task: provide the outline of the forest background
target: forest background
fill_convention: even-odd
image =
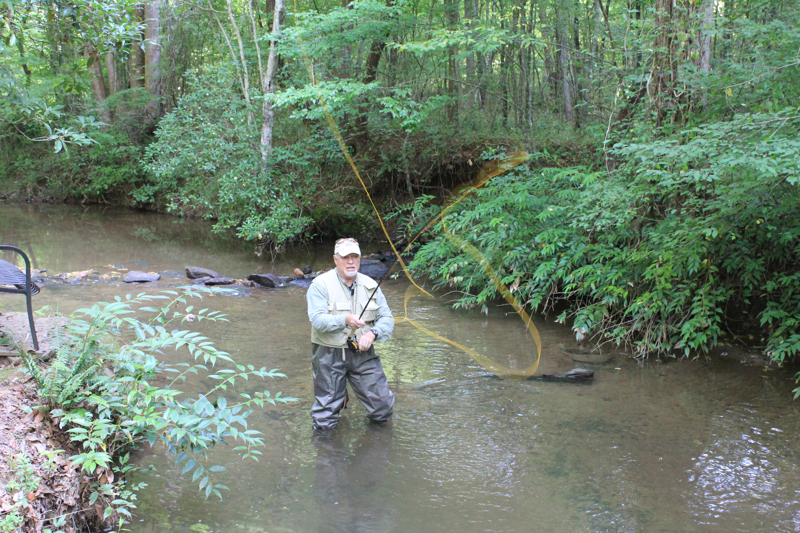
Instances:
[[[63,200],[133,206],[213,219],[216,226],[271,252],[310,236],[374,233],[377,222],[324,117],[325,102],[380,209],[400,234],[414,234],[454,188],[474,177],[483,164],[519,148],[533,154],[527,164],[496,178],[445,217],[447,228],[478,246],[519,301],[538,311],[551,311],[572,326],[577,338],[628,344],[638,354],[702,354],[725,339],[760,345],[779,363],[800,352],[800,145],[799,6],[795,0],[451,0],[261,1],[4,0],[0,7],[0,197],[12,200]],[[440,223],[420,249],[412,266],[439,284],[459,291],[458,306],[484,306],[498,295],[495,284],[442,232]]]

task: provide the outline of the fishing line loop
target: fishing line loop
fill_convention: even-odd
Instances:
[[[531,318],[494,270],[485,256],[474,246],[446,228],[444,215],[469,195],[495,177],[527,161],[530,156],[522,150],[486,163],[477,177],[470,182],[461,185],[445,200],[443,210],[424,226],[422,230],[408,243],[402,253],[398,252],[390,236],[382,218],[354,161],[324,97],[318,93],[319,102],[331,131],[339,147],[364,191],[380,224],[382,230],[396,258],[412,285],[406,291],[404,302],[405,316],[395,318],[396,324],[405,321],[424,333],[462,350],[491,373],[501,377],[527,378],[533,375],[538,368],[541,357],[541,341],[538,331]],[[408,253],[415,241],[441,219],[445,237],[461,250],[468,254],[483,270],[498,291],[522,319],[536,346],[537,355],[534,363],[525,369],[514,369],[498,363],[468,347],[439,335],[411,319],[408,312],[408,301],[421,293],[432,299],[433,296],[418,285],[409,271],[403,259],[403,254]],[[312,63],[301,44],[301,53],[313,87],[318,87]],[[294,0],[294,9],[297,14],[297,1]]]

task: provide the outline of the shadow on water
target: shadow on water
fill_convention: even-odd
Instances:
[[[353,531],[474,532],[659,532],[800,531],[800,417],[792,398],[792,373],[742,365],[730,346],[706,360],[640,363],[615,350],[596,352],[576,346],[568,328],[542,320],[537,323],[543,346],[540,372],[563,372],[579,365],[596,372],[592,384],[498,380],[463,353],[400,322],[391,340],[377,349],[397,400],[393,421],[383,428],[365,422],[363,407],[352,401],[335,433],[328,440],[313,436],[309,417],[312,395],[309,330],[303,287],[291,286],[278,290],[255,289],[238,298],[210,297],[207,305],[228,315],[230,323],[197,325],[241,363],[280,369],[288,379],[237,383],[237,394],[266,389],[299,398],[297,404],[255,412],[249,426],[263,433],[265,445],[259,462],[243,461],[230,447],[220,446],[210,455],[209,464],[228,465],[217,481],[228,486],[223,501],[203,499],[196,486],[159,448],[139,450],[135,461],[145,469],[133,479],[149,484],[139,495],[138,511],[129,529],[135,533],[198,532],[349,532]],[[330,265],[330,246],[310,246],[275,261],[253,256],[252,248],[209,233],[208,223],[140,213],[56,207],[24,208],[0,205],[0,240],[33,252],[39,267],[58,273],[142,261],[145,270],[182,272],[187,264],[206,267],[235,278],[255,272],[287,273],[308,263],[316,270]],[[445,297],[437,300],[415,299],[409,313],[428,328],[509,366],[525,368],[536,354],[520,320],[506,307],[492,308],[488,315],[451,309]],[[54,306],[66,312],[119,295],[176,286],[184,280],[165,277],[157,283],[134,287],[118,282],[45,285],[34,306]],[[407,282],[388,279],[383,289],[394,312],[400,313]],[[24,299],[2,297],[2,311],[22,311]],[[196,394],[205,383],[186,382],[186,395]]]

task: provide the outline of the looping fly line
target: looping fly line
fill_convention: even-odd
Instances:
[[[503,158],[491,161],[485,165],[475,179],[456,188],[445,201],[442,211],[428,223],[407,245],[402,254],[397,250],[390,237],[383,220],[349,151],[325,99],[319,93],[318,98],[327,122],[343,154],[361,185],[368,199],[397,260],[412,285],[406,291],[404,302],[405,317],[397,317],[396,322],[406,321],[425,334],[438,339],[463,351],[492,374],[505,378],[527,378],[533,375],[538,368],[541,357],[541,341],[537,328],[523,306],[506,286],[492,267],[487,259],[477,248],[461,237],[448,230],[444,220],[445,214],[471,193],[484,185],[491,179],[527,161],[530,156],[524,152],[517,152]],[[466,253],[479,265],[498,291],[522,319],[535,344],[537,353],[535,363],[524,369],[516,369],[505,366],[479,354],[474,350],[437,334],[408,317],[408,303],[411,298],[421,293],[433,299],[431,294],[418,285],[409,271],[401,255],[408,252],[417,238],[441,220],[446,239]],[[302,56],[313,87],[317,86],[311,61],[304,50]],[[294,0],[295,13],[297,13],[297,4]]]

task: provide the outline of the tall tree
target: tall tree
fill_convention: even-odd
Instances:
[[[262,170],[266,170],[270,164],[273,143],[274,111],[272,101],[268,96],[275,93],[275,78],[278,62],[278,42],[281,32],[283,19],[285,15],[285,0],[275,0],[271,42],[267,65],[262,82],[264,93],[262,109],[262,123],[260,145],[262,164]]]
[[[145,55],[143,41],[146,38],[143,31],[139,38],[134,40],[131,45],[131,49],[129,61],[129,70],[130,88],[137,88],[145,86]],[[133,8],[132,16],[134,22],[144,24],[145,14],[144,6],[140,5]]]
[[[160,66],[161,56],[160,28],[161,14],[161,5],[160,0],[149,0],[144,9],[146,46],[145,51],[145,84],[150,96],[146,109],[146,114],[149,120],[155,120],[160,115],[163,84]]]
[[[574,123],[574,113],[572,101],[571,72],[571,58],[569,38],[572,18],[572,4],[571,0],[558,0],[556,17],[557,25],[558,47],[559,52],[558,55],[559,67],[561,75],[561,87],[566,121],[570,123]]]

